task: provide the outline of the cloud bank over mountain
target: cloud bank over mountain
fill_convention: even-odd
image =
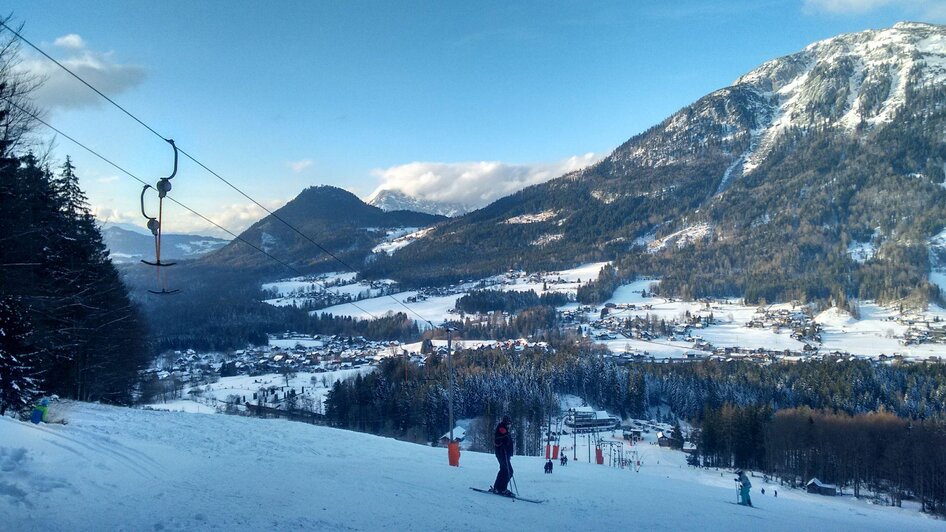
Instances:
[[[381,183],[369,197],[373,197],[383,190],[396,190],[414,198],[431,201],[462,204],[477,208],[532,185],[540,184],[560,176],[589,166],[602,158],[602,154],[588,153],[570,157],[560,161],[529,164],[513,164],[496,161],[443,163],[433,162],[413,162],[373,171]]]

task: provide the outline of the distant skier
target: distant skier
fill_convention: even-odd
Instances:
[[[508,484],[513,475],[513,469],[511,465],[511,457],[514,453],[514,447],[509,428],[511,423],[511,419],[508,415],[503,417],[501,422],[497,426],[494,436],[494,444],[495,454],[500,466],[496,479],[490,491],[502,495],[511,497],[515,495],[508,488]]]
[[[743,470],[737,470],[738,478],[735,479],[739,486],[739,504],[752,507],[751,499],[749,494],[751,486],[751,483]]]
[[[31,417],[31,422],[35,424],[39,424],[41,422],[46,422],[47,418],[48,408],[49,402],[47,398],[43,398],[40,403],[34,406]]]
[[[545,473],[548,474],[552,474],[553,470],[553,463],[551,459],[548,459],[544,467]]]
[[[561,456],[560,461],[560,465],[563,466],[567,465],[567,460],[568,462],[567,456],[563,453]]]

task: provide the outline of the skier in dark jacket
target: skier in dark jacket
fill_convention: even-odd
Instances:
[[[502,420],[496,428],[494,438],[495,452],[500,468],[495,481],[490,491],[507,496],[515,496],[512,492],[508,490],[508,484],[513,475],[513,469],[511,465],[511,457],[514,453],[514,447],[509,428],[511,421],[510,416],[504,416]]]

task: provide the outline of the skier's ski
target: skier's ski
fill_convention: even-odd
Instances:
[[[759,507],[751,506],[746,505],[730,501],[725,501],[726,503],[736,505],[741,506],[746,508],[759,509]]]
[[[478,492],[496,495],[515,501],[515,500],[539,504],[546,502],[543,500],[530,499],[517,496],[506,496],[484,489],[470,487],[470,489]]]

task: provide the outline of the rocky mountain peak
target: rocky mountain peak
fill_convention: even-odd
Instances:
[[[797,53],[769,61],[736,80],[734,86],[748,88],[770,103],[770,119],[754,132],[750,151],[745,154],[744,171],[748,172],[758,166],[781,135],[792,128],[802,129],[832,127],[858,134],[889,124],[907,104],[911,91],[924,86],[941,86],[946,83],[946,26],[921,23],[904,22],[887,29],[849,33],[814,43]]]
[[[433,201],[414,197],[398,190],[384,189],[376,192],[367,199],[366,203],[386,211],[410,211],[450,217],[458,216],[473,210],[471,207],[458,203]]]

